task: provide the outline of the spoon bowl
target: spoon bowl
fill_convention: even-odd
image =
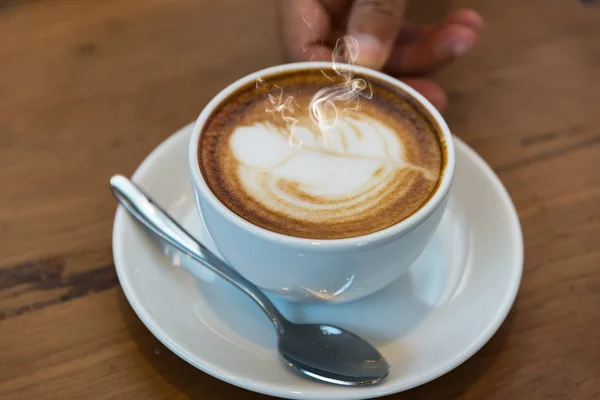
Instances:
[[[279,352],[288,365],[304,375],[314,379],[340,385],[353,386],[371,385],[379,382],[389,374],[389,365],[377,350],[357,335],[334,326],[323,324],[290,324],[283,327],[283,333],[279,335]]]

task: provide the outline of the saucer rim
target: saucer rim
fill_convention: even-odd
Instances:
[[[374,386],[361,388],[352,395],[348,396],[347,388],[340,388],[345,400],[374,398],[405,391],[427,383],[447,373],[462,364],[480,350],[495,334],[506,318],[516,299],[523,274],[524,248],[522,230],[516,209],[506,189],[498,177],[487,163],[461,139],[453,136],[456,153],[465,152],[491,182],[505,207],[510,219],[514,257],[511,277],[502,302],[496,313],[477,338],[451,359],[422,374],[407,380],[397,378],[385,386]],[[137,316],[153,335],[171,351],[194,367],[220,380],[247,390],[267,395],[293,399],[302,399],[317,398],[325,400],[341,399],[336,391],[322,394],[318,387],[304,389],[300,392],[291,392],[287,386],[276,383],[269,383],[265,385],[257,385],[250,379],[240,375],[232,376],[230,371],[198,358],[178,345],[152,318],[149,311],[142,305],[143,301],[133,293],[132,285],[124,271],[126,261],[122,258],[123,250],[119,238],[128,217],[125,210],[119,205],[115,215],[112,236],[113,256],[117,275],[126,298]],[[133,181],[140,179],[157,159],[167,153],[181,140],[187,142],[185,136],[191,133],[193,122],[178,130],[153,149],[139,165],[132,176]]]

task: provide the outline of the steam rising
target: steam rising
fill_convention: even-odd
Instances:
[[[283,120],[289,125],[289,129],[288,144],[293,148],[302,146],[302,141],[298,140],[295,133],[295,128],[299,121],[294,115],[295,109],[299,107],[293,96],[286,96],[285,98],[283,88],[275,84],[276,88],[280,90],[279,94],[275,96],[271,94],[268,94],[268,98],[271,105],[264,110],[274,115],[280,115]],[[257,81],[257,87],[265,82],[260,77]]]
[[[311,120],[318,128],[325,146],[328,147],[328,130],[332,128],[339,128],[352,111],[360,111],[359,97],[371,99],[373,94],[370,84],[362,78],[355,78],[352,68],[359,55],[358,41],[349,35],[338,39],[332,54],[332,68],[338,78],[329,76],[323,71],[321,72],[333,82],[338,82],[340,76],[343,83],[334,83],[330,86],[321,89],[314,94],[309,102],[308,109]],[[295,111],[299,106],[293,96],[285,96],[283,88],[275,86],[279,91],[279,95],[268,94],[270,105],[264,110],[274,115],[278,115],[289,125],[289,145],[293,148],[301,147],[303,142],[296,137],[295,129],[299,121],[294,115]],[[266,83],[259,77],[256,81],[256,88]]]
[[[373,94],[370,84],[365,80],[361,78],[354,78],[354,74],[351,67],[357,59],[359,54],[358,43],[356,39],[350,36],[345,36],[337,40],[332,57],[333,69],[336,74],[343,78],[343,82],[322,89],[315,93],[311,99],[309,106],[310,114],[312,121],[321,129],[325,143],[327,143],[325,130],[338,126],[350,112],[360,110],[359,96],[371,99]]]

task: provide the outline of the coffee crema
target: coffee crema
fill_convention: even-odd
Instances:
[[[370,83],[373,93],[372,99],[359,99],[359,106],[340,114],[338,123],[329,127],[321,127],[310,118],[309,101],[318,90],[332,84],[332,75],[318,70],[303,70],[263,77],[260,85],[247,85],[226,98],[210,115],[200,136],[198,155],[201,172],[210,189],[225,206],[244,220],[268,230],[290,236],[314,239],[339,239],[361,236],[379,231],[398,223],[413,214],[425,204],[439,186],[445,163],[445,147],[439,131],[425,110],[400,89],[365,76],[356,76]],[[273,100],[281,96],[282,101],[293,95],[294,114],[273,112]]]

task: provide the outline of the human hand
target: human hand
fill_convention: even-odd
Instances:
[[[483,19],[477,12],[468,9],[457,11],[435,24],[416,27],[407,26],[403,20],[406,0],[283,0],[281,4],[281,19],[287,56],[294,61],[331,61],[333,47],[338,39],[346,35],[350,35],[357,39],[359,50],[357,64],[383,71],[402,80],[426,97],[437,108],[442,110],[446,107],[447,99],[443,89],[433,81],[423,76],[433,72],[470,50],[476,43],[478,32],[483,24]]]

